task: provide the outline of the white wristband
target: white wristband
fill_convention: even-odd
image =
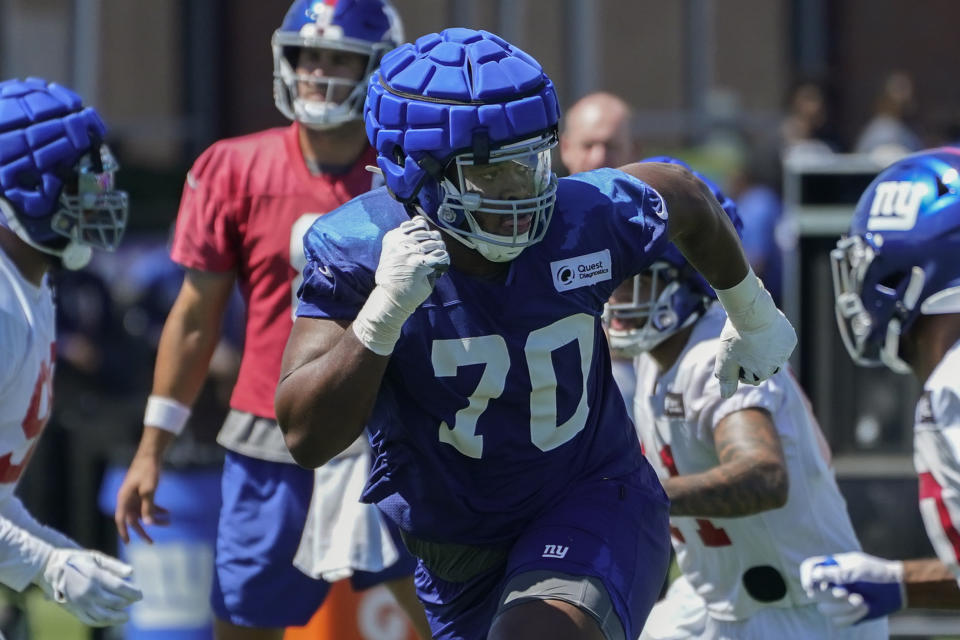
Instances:
[[[729,289],[715,289],[719,301],[723,307],[732,325],[740,331],[751,331],[766,325],[770,321],[770,317],[776,313],[776,308],[771,296],[765,289],[762,282],[755,274],[751,267],[742,281]]]
[[[178,435],[182,432],[191,413],[191,409],[187,406],[172,398],[155,395],[149,395],[147,402],[143,421],[145,426],[158,428]]]

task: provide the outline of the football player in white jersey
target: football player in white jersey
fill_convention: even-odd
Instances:
[[[828,449],[804,395],[789,371],[783,370],[756,386],[741,386],[730,396],[712,373],[725,316],[711,288],[673,247],[648,269],[618,288],[606,311],[611,348],[636,358],[637,384],[634,402],[634,418],[645,453],[656,469],[671,501],[670,518],[673,545],[683,577],[694,588],[673,587],[652,612],[642,639],[700,638],[750,640],[806,638],[887,638],[887,626],[882,620],[851,630],[838,630],[817,610],[815,601],[801,588],[798,559],[831,549],[858,551],[860,547],[830,466]],[[734,203],[710,185],[739,231],[742,227]],[[661,162],[680,162],[670,158],[652,158]]]
[[[960,377],[960,148],[942,148],[923,151],[900,160],[881,172],[863,194],[855,210],[850,229],[831,253],[837,320],[846,349],[857,365],[886,366],[897,373],[912,373],[924,388],[915,410],[914,461],[919,478],[919,504],[925,527],[938,558],[898,561],[885,560],[860,553],[844,553],[808,558],[802,565],[804,587],[821,601],[820,608],[839,625],[857,624],[907,607],[960,609]]]
[[[0,355],[0,582],[18,591],[34,583],[83,622],[94,627],[118,624],[128,620],[127,607],[143,596],[131,581],[132,567],[97,551],[83,549],[66,535],[38,523],[13,493],[50,415],[55,348],[54,301],[46,272],[57,262],[69,269],[80,269],[89,261],[93,248],[113,250],[121,238],[127,219],[127,194],[114,189],[115,160],[103,141],[106,130],[100,116],[74,93],[58,85],[34,78],[0,82]]]

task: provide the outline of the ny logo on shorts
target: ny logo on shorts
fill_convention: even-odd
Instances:
[[[570,547],[561,545],[547,544],[541,557],[548,558],[556,558],[560,559],[564,558]]]

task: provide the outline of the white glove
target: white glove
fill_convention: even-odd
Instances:
[[[846,626],[888,615],[905,607],[906,603],[905,588],[903,582],[903,562],[889,561],[860,552],[849,552],[827,556],[817,556],[805,559],[801,565],[801,582],[808,595],[817,601],[818,610],[838,626]]]
[[[125,609],[131,604],[142,598],[142,592],[130,582],[133,567],[97,551],[78,549],[53,549],[44,568],[34,580],[51,599],[59,603],[85,624],[98,627],[125,623],[129,617]]]
[[[775,374],[790,356],[797,342],[796,331],[776,305],[751,268],[743,281],[729,289],[716,290],[720,302],[728,316],[720,336],[720,348],[716,359],[714,376],[718,378],[722,397],[729,398],[735,393],[739,381],[755,385]]]
[[[439,230],[431,230],[427,220],[420,215],[404,222],[384,235],[380,259],[375,276],[376,286],[353,322],[353,331],[363,345],[378,355],[390,355],[399,337],[404,322],[431,293],[437,276],[449,268],[449,257]]]

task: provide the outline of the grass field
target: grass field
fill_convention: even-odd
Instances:
[[[23,595],[13,593],[5,589],[0,594],[0,601],[7,602],[12,600],[25,604],[28,616],[29,633],[28,640],[90,640],[92,635],[90,629],[79,622],[58,605],[45,599],[39,589],[31,589]],[[960,640],[960,635],[933,637],[928,640]],[[671,578],[675,576],[676,569],[674,565],[671,569]],[[117,631],[116,638],[122,638],[121,633]]]
[[[5,589],[0,594],[0,600],[6,603],[13,602],[26,609],[27,615],[28,636],[29,640],[89,640],[91,633],[88,627],[76,620],[73,616],[60,606],[46,599],[39,589],[33,588],[22,594],[17,594]]]

